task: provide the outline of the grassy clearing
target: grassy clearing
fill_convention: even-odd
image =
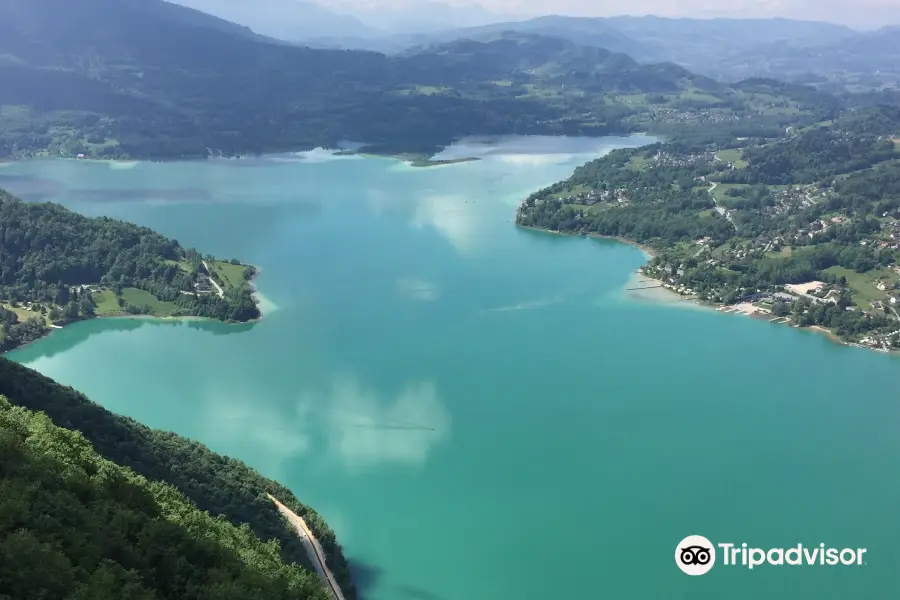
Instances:
[[[748,163],[740,157],[742,150],[738,149],[730,149],[718,152],[716,155],[719,160],[724,163],[731,163],[735,168],[740,169],[746,168]]]
[[[858,304],[866,305],[877,300],[884,300],[889,292],[876,289],[876,282],[883,281],[890,287],[899,279],[896,273],[883,269],[876,269],[862,274],[843,267],[831,267],[825,271],[838,277],[845,276],[848,286],[852,289],[854,301]]]
[[[166,317],[179,314],[180,310],[174,303],[162,301],[145,291],[135,288],[123,288],[122,295],[125,303],[140,307],[150,306],[150,315],[160,317]],[[112,290],[104,288],[91,293],[96,307],[95,311],[98,316],[112,316],[129,314],[118,303],[116,296]]]
[[[645,171],[650,160],[644,156],[636,155],[631,157],[629,162],[626,166],[626,168],[636,171]]]
[[[716,200],[726,202],[733,197],[727,195],[728,190],[746,188],[751,187],[747,184],[727,184],[719,183],[713,191],[712,193]]]
[[[792,256],[794,252],[792,247],[788,246],[783,246],[777,251],[771,251],[766,255],[773,258],[788,258]]]
[[[179,313],[180,310],[174,303],[161,301],[146,291],[134,288],[123,288],[122,295],[126,303],[140,307],[149,306],[150,310],[150,315],[160,317],[167,317]]]
[[[100,289],[92,292],[92,298],[96,306],[95,310],[96,314],[102,316],[118,314],[122,312],[115,295],[112,290],[104,289]]]
[[[214,261],[209,263],[209,268],[216,272],[225,284],[226,292],[229,287],[238,288],[246,284],[243,274],[247,267],[244,265],[234,265],[228,262]]]
[[[163,263],[174,266],[178,267],[182,271],[188,273],[192,271],[192,267],[187,262],[170,260],[162,260]]]
[[[31,310],[23,306],[14,306],[7,304],[3,304],[2,307],[16,314],[20,322],[24,322],[35,317],[41,319],[48,323],[50,323],[44,314],[43,316],[40,312]]]

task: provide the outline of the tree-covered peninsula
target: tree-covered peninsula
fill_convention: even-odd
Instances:
[[[636,149],[618,150],[578,168],[570,178],[530,195],[518,209],[517,224],[556,231],[614,236],[647,246],[655,253],[643,272],[685,296],[720,305],[740,305],[743,310],[801,326],[823,326],[846,341],[882,350],[900,347],[900,114],[890,107],[872,107],[802,129],[790,129],[775,138],[730,139],[722,143],[689,143],[674,141]]]
[[[230,322],[244,322],[260,317],[249,284],[255,270],[236,261],[220,261],[190,249],[147,228],[104,217],[89,218],[52,203],[25,203],[0,189],[0,352],[43,336],[51,327],[82,319],[113,315],[192,316],[205,317]]]
[[[216,454],[202,445],[171,433],[153,430],[104,409],[77,392],[16,363],[0,358],[0,427],[0,597],[110,600],[120,598],[200,600],[279,598],[323,600],[327,597],[300,540],[265,494],[271,494],[304,519],[324,549],[326,561],[347,599],[357,598],[347,562],[331,530],[318,515],[283,486],[265,478],[239,461]]]

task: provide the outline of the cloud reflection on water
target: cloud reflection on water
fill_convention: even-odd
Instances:
[[[351,470],[384,465],[419,466],[424,464],[433,448],[449,436],[451,419],[438,394],[435,384],[429,381],[411,382],[394,395],[363,386],[354,376],[340,376],[324,389],[303,392],[293,414],[276,401],[267,403],[265,399],[238,386],[216,387],[206,392],[207,403],[203,415],[204,431],[201,437],[220,449],[238,445],[252,447],[258,462],[264,463],[269,472],[278,471],[287,459],[307,456],[314,459],[323,457]]]
[[[423,198],[418,202],[410,224],[415,228],[432,227],[448,240],[457,252],[464,255],[470,254],[476,250],[479,239],[477,233],[478,219],[473,206],[463,195],[430,195]]]
[[[437,285],[431,282],[421,279],[407,277],[403,277],[397,281],[398,292],[407,299],[412,301],[431,302],[437,300],[440,295],[440,291]]]
[[[440,400],[434,382],[411,382],[398,395],[385,397],[377,391],[365,388],[352,376],[338,377],[326,394],[306,393],[300,403],[300,412],[324,410],[324,431],[328,455],[352,469],[385,464],[416,466],[423,465],[434,446],[448,437],[450,430],[450,416]]]

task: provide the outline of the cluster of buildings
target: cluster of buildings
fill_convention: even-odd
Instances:
[[[675,167],[694,166],[700,164],[710,164],[715,160],[715,156],[713,152],[708,151],[702,154],[671,154],[659,149],[652,159],[653,163],[652,167]]]
[[[659,106],[651,106],[649,109],[649,114],[652,120],[656,122],[674,123],[707,124],[715,124],[739,120],[743,117],[719,111],[707,110],[685,110],[676,108]]]

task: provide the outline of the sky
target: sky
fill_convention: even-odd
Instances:
[[[727,0],[575,0],[476,0],[443,0],[446,4],[465,5],[477,4],[499,15],[529,17],[551,13],[578,16],[610,16],[626,14],[635,15],[653,14],[658,16],[707,18],[716,17],[779,17],[836,22],[859,28],[875,28],[885,25],[900,24],[900,0]],[[321,4],[337,8],[355,4],[371,7],[396,7],[422,4],[424,0],[317,0]]]

